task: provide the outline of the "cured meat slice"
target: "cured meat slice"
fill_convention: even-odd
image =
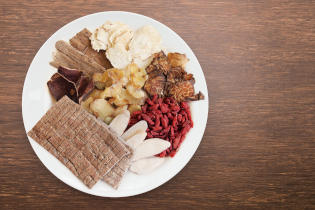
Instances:
[[[66,95],[67,96],[72,100],[77,103],[78,103],[78,95],[76,89],[75,83],[72,82],[63,77],[61,74],[57,73],[55,73],[47,83],[49,89],[54,98],[58,101],[64,96]]]
[[[60,66],[58,69],[58,73],[62,75],[67,79],[72,82],[77,83],[81,76],[82,76],[83,72],[79,70],[73,69],[63,68],[65,67]]]
[[[83,98],[85,99],[85,97],[88,93],[94,89],[94,84],[93,80],[89,77],[83,74],[83,72],[79,70],[73,69],[68,69],[60,66],[58,69],[58,73],[56,73],[52,76],[51,80],[48,81],[47,84],[51,93],[57,101],[61,99],[62,97],[66,95],[72,100],[77,103],[80,103]]]

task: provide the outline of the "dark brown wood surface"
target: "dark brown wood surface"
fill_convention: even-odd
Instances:
[[[7,1],[0,2],[0,133],[0,209],[161,209],[315,209],[315,2],[306,0],[228,1],[197,0],[153,1],[102,0],[84,1],[80,0],[72,1],[23,0]],[[56,31],[67,23],[80,17],[97,12],[112,10],[128,11],[148,16],[157,20],[171,28],[183,38],[195,53],[203,69],[207,82],[209,94],[209,111],[207,127],[202,141],[195,155],[183,170],[171,180],[154,190],[134,197],[112,199],[89,195],[76,190],[66,185],[49,172],[36,156],[27,138],[23,124],[21,105],[23,85],[26,73],[33,58],[44,42]]]

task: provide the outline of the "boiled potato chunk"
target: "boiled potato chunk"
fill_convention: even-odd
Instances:
[[[95,89],[93,90],[89,93],[89,97],[91,97],[95,99],[99,99],[102,92],[101,90]]]
[[[98,89],[103,90],[109,87],[110,87],[114,84],[122,83],[124,85],[127,83],[128,79],[124,78],[125,74],[126,74],[124,70],[120,69],[113,68],[106,70],[103,74],[101,73],[94,73],[92,77],[97,88]],[[126,76],[127,77],[129,75],[126,75]]]
[[[115,110],[114,116],[116,116],[120,114],[124,113],[125,109],[126,111],[128,107],[128,105],[123,105],[125,106],[120,106],[117,108]]]
[[[90,108],[95,116],[97,118],[103,121],[105,120],[105,117],[109,116],[113,116],[115,110],[112,105],[111,105],[104,99],[95,99],[94,101],[90,103]]]
[[[111,78],[113,84],[115,84],[121,80],[124,76],[124,71],[122,69],[112,68],[113,69],[109,69],[103,73],[103,74],[107,73],[109,78]]]
[[[109,87],[106,87],[104,91],[100,94],[100,98],[104,98],[103,99],[110,97],[116,97],[121,91],[123,87],[123,84],[119,83],[115,84],[114,84]]]
[[[114,97],[108,100],[109,103],[111,104],[115,104],[117,106],[121,106],[128,105],[130,103],[128,99],[124,98],[123,99],[118,96],[116,97]]]
[[[145,95],[143,90],[135,88],[131,83],[129,83],[125,86],[127,91],[127,92],[133,96],[135,98],[140,99],[144,97]]]
[[[140,68],[136,65],[138,64],[133,63],[128,66],[128,69],[130,69],[130,80],[131,84],[136,88],[134,89],[140,89],[144,86],[145,82],[147,79],[147,74],[144,68]]]
[[[111,84],[111,80],[106,72],[102,73],[104,74],[100,73],[94,73],[92,77],[95,85],[99,90],[104,90],[105,88],[110,86]]]
[[[134,111],[141,111],[141,106],[140,105],[132,104],[130,106],[129,104],[128,110],[130,113],[132,115]]]
[[[120,93],[117,97],[113,98],[112,98],[108,101],[112,104],[113,103],[117,106],[121,106],[131,104],[144,105],[145,101],[148,97],[148,96],[144,90],[144,97],[139,99],[138,99],[134,97],[131,94],[130,95],[126,89],[122,88]]]
[[[110,116],[106,116],[108,117],[105,117],[104,121],[108,126],[114,118]]]
[[[80,105],[86,110],[90,113],[93,114],[93,112],[90,107],[90,103],[94,101],[94,98],[92,97],[88,97],[88,99],[84,101],[81,101]]]

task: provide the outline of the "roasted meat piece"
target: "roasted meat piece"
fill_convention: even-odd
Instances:
[[[58,73],[62,75],[64,77],[70,81],[75,83],[79,80],[83,73],[82,71],[74,69],[65,68],[61,66],[58,69]]]
[[[54,98],[58,101],[64,96],[66,95],[72,100],[77,103],[78,103],[78,97],[75,85],[76,84],[68,80],[60,74],[59,73],[55,73],[47,83],[49,89]]]
[[[160,97],[168,96],[173,98],[179,102],[189,100],[200,100],[205,98],[200,91],[199,94],[194,95],[194,89],[195,79],[192,74],[188,74],[184,69],[189,60],[188,59],[185,54],[175,53],[169,53],[167,57],[162,50],[161,52],[157,53],[151,63],[146,69],[149,77],[144,86],[144,88],[151,97],[156,94]]]
[[[194,95],[193,96],[189,98],[189,100],[194,101],[200,100],[204,100],[204,96],[201,92],[200,90],[199,93]]]
[[[166,55],[165,55],[163,51],[160,51],[160,52],[156,54],[150,65],[146,68],[146,70],[148,74],[156,70],[157,70],[166,75],[167,75],[171,68],[171,66]]]
[[[144,88],[151,97],[156,94],[161,97],[162,97],[165,95],[164,91],[166,84],[166,77],[164,74],[157,70],[154,71],[148,74],[148,79],[145,84],[144,87]]]
[[[167,90],[167,96],[174,98],[177,102],[185,101],[187,100],[194,95],[194,87],[192,82],[190,81],[179,81],[181,82],[177,82],[168,86],[166,92]]]
[[[187,74],[187,72],[184,72],[183,76],[182,74],[182,80],[187,81],[191,81],[194,85],[195,81],[195,77],[194,79],[193,74]]]
[[[167,83],[170,84],[175,83],[179,81],[180,81],[183,76],[185,72],[182,68],[183,67],[177,66],[176,67],[172,67],[168,74],[167,75]]]
[[[72,100],[77,103],[80,103],[81,100],[85,98],[88,93],[94,89],[94,84],[93,79],[90,79],[90,77],[85,75],[82,71],[74,69],[70,69],[66,68],[60,66],[58,69],[58,73],[55,73],[47,83],[49,89],[51,93],[56,100],[57,101],[61,99],[64,95],[66,95]]]
[[[168,84],[172,84],[183,80],[186,81],[190,80],[189,81],[193,82],[194,85],[195,81],[195,78],[194,80],[193,74],[187,74],[187,72],[180,66],[175,66],[177,67],[172,67],[167,76],[167,82]]]
[[[167,92],[175,87],[174,85],[177,84],[175,85],[185,84],[180,82],[188,81],[191,83],[192,87],[193,88],[193,86],[195,82],[195,80],[192,74],[186,74],[188,73],[184,70],[183,70],[181,66],[175,66],[177,67],[172,67],[167,76],[167,81],[166,92]],[[192,96],[190,92],[188,93],[184,93],[185,90],[176,90],[177,91],[181,91],[181,95],[190,96]],[[189,88],[186,90],[190,90],[191,88]],[[187,98],[184,99],[182,100],[187,100],[185,99]],[[194,90],[194,89],[191,90],[195,91]],[[175,91],[175,89],[173,90]],[[190,87],[190,84],[189,85]]]
[[[181,66],[183,70],[184,68],[185,70],[185,67],[189,60],[186,55],[187,54],[173,53],[169,53],[167,57],[168,57],[168,60],[171,66],[172,67]]]

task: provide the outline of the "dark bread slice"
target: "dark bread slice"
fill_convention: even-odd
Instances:
[[[126,148],[121,139],[114,133],[103,123],[97,120],[94,116],[89,114],[84,108],[72,101],[66,96],[64,96],[50,109],[27,134],[62,162],[67,167],[87,186],[91,188],[111,170],[122,158],[130,153],[130,148]]]

